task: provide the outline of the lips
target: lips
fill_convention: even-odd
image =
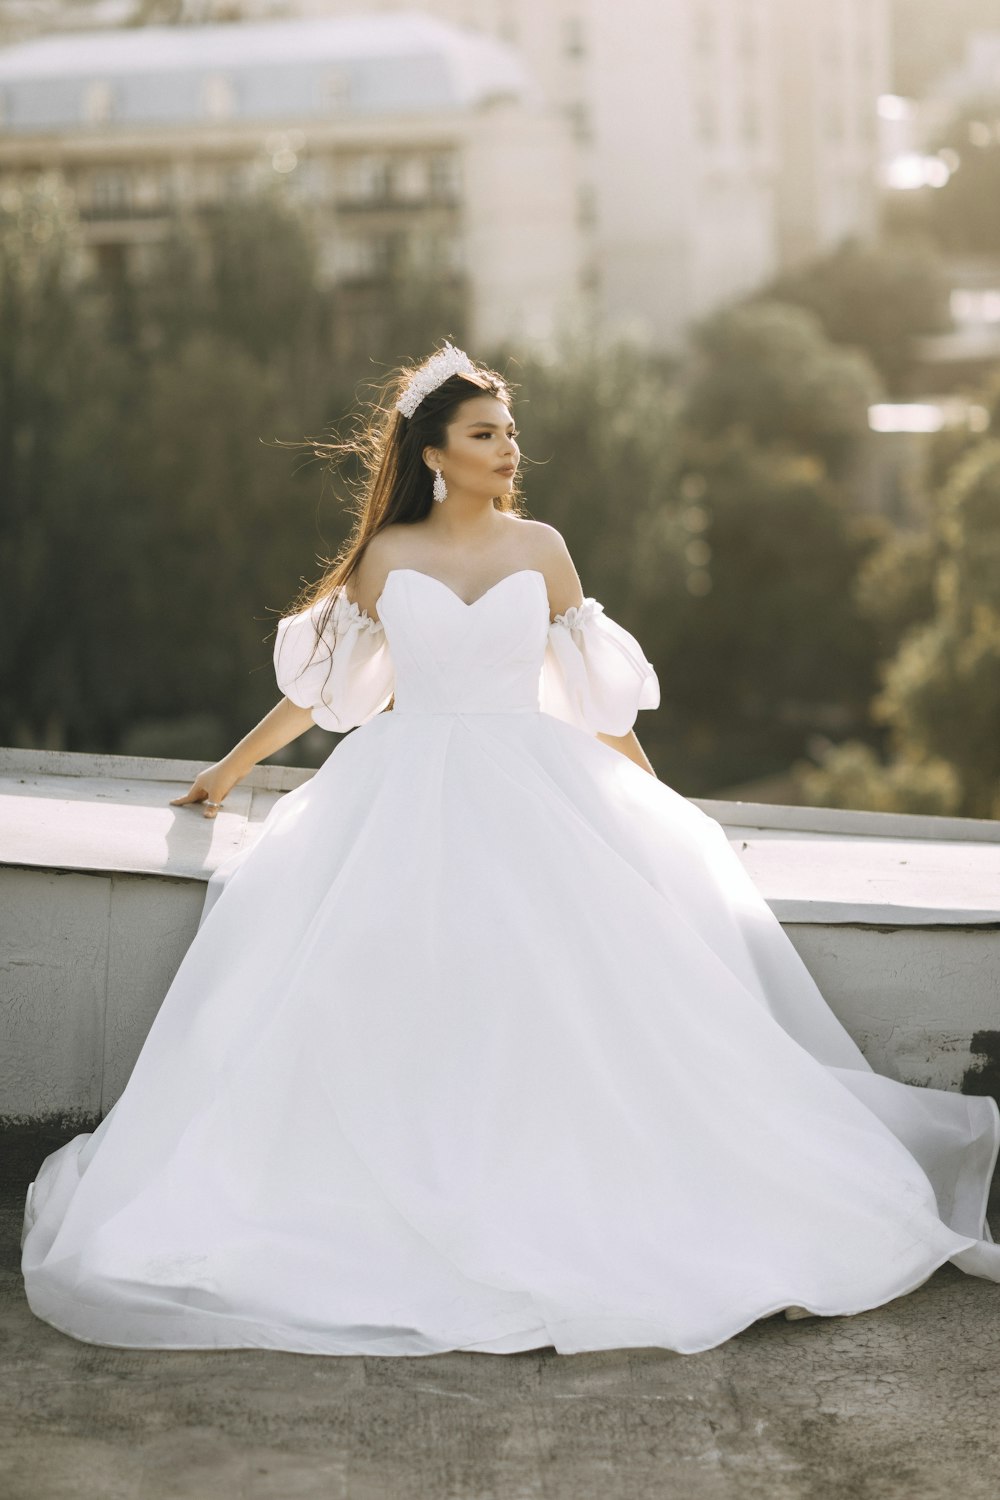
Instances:
[[[496,470],[497,473],[510,478],[516,471],[516,466],[512,465],[507,465]]]

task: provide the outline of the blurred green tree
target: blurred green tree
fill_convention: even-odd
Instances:
[[[914,626],[930,618],[934,605],[934,579],[939,549],[932,530],[904,530],[888,526],[881,540],[863,560],[853,582],[853,591],[861,617],[870,623],[873,649],[879,659],[884,660],[894,654],[906,633]]]
[[[42,177],[31,187],[7,190],[0,201],[0,535],[0,591],[7,608],[6,668],[0,681],[0,726],[9,743],[63,748],[79,726],[99,739],[108,727],[100,705],[89,696],[90,661],[98,655],[107,659],[104,612],[128,538],[116,525],[122,473],[117,463],[118,439],[133,410],[134,387],[128,354],[109,336],[107,308],[98,298],[80,296],[81,240],[73,203],[57,179]]]
[[[883,387],[874,366],[863,351],[839,346],[828,339],[818,316],[805,308],[777,302],[747,301],[726,309],[698,325],[692,333],[692,359],[685,373],[686,398],[682,419],[687,427],[710,438],[742,426],[758,444],[776,444],[822,458],[830,472],[837,475],[846,468],[858,438],[868,430],[868,406],[880,397]]]
[[[859,569],[885,537],[884,524],[854,512],[844,494],[815,457],[755,444],[746,432],[736,430],[712,440],[689,436],[677,488],[677,522],[684,533],[682,585],[673,599],[649,618],[647,637],[662,666],[671,730],[673,779],[690,794],[707,794],[716,788],[783,771],[815,735],[862,729],[867,723],[867,704],[874,687],[873,628],[858,605],[852,585]]]
[[[342,352],[363,341],[352,311],[319,272],[317,241],[303,212],[273,194],[227,205],[201,219],[178,221],[151,273],[139,281],[110,284],[88,277],[72,203],[55,182],[42,182],[29,193],[4,196],[0,229],[0,581],[11,617],[9,666],[0,687],[0,733],[10,743],[107,750],[142,742],[143,725],[189,722],[192,734],[216,726],[207,754],[214,754],[276,701],[268,647],[277,616],[350,526],[338,484],[321,484],[318,464],[276,445],[321,432],[354,404],[359,380],[392,363],[383,345],[365,345],[365,359]],[[383,288],[379,327],[429,348],[440,336],[439,320],[460,311],[455,286],[422,298],[416,281]]]
[[[929,805],[929,810],[981,817],[1000,817],[1000,439],[984,438],[960,458],[936,498],[934,527],[937,552],[933,580],[933,615],[904,633],[897,652],[882,669],[882,686],[873,703],[873,718],[888,731],[888,762],[883,763],[867,748],[851,742],[831,748],[814,767],[802,762],[796,774],[810,799],[836,806],[847,793],[856,799],[852,805],[888,807],[903,811]]]
[[[139,632],[128,699],[136,715],[221,711],[228,728],[252,716],[277,690],[260,663],[268,664],[262,646],[276,619],[265,611],[283,607],[307,558],[302,490],[290,475],[289,455],[263,442],[278,430],[294,431],[301,414],[278,372],[218,333],[206,331],[189,337],[173,358],[153,367],[147,381],[145,419],[136,443],[143,481],[132,498],[143,534],[147,567],[133,571],[127,609]]]
[[[830,253],[781,275],[762,290],[761,300],[775,300],[803,307],[816,314],[827,337],[835,343],[864,349],[891,393],[902,393],[912,361],[912,342],[915,337],[949,331],[952,325],[949,301],[950,283],[939,249],[925,235],[902,238],[887,237],[873,244],[847,238]]]

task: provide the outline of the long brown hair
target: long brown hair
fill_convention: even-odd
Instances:
[[[327,598],[327,605],[315,614],[316,646],[326,637],[338,590],[352,574],[372,537],[389,524],[412,524],[425,518],[434,503],[432,492],[433,475],[421,456],[426,447],[446,448],[447,428],[460,404],[483,393],[510,404],[510,384],[498,372],[477,365],[474,373],[455,373],[423,399],[409,419],[396,409],[396,403],[411,379],[434,355],[420,364],[402,367],[384,384],[364,415],[357,419],[353,434],[345,440],[308,439],[305,446],[335,469],[349,458],[359,464],[361,480],[355,484],[354,527],[334,558],[319,558],[326,570],[316,582],[304,586],[285,613],[300,613]],[[495,509],[520,515],[526,514],[517,490],[493,498]]]

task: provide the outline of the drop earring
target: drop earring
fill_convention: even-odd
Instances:
[[[432,490],[434,500],[440,502],[446,498],[448,492],[444,478],[440,469],[435,469],[435,475]]]

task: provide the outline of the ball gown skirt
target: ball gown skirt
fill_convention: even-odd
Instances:
[[[316,651],[317,606],[279,621],[274,657],[279,688],[330,730],[353,728],[310,780],[276,802],[252,847],[226,860],[209,881],[200,925],[153,1023],[126,1088],[99,1126],[47,1156],[28,1192],[22,1244],[26,1298],[38,1317],[84,1342],[139,1348],[265,1347],[319,1354],[427,1355],[457,1349],[503,1353],[553,1345],[561,1353],[643,1345],[690,1353],[716,1346],[756,1320],[796,1305],[821,1315],[857,1314],[913,1290],[945,1262],[1000,1282],[1000,1256],[984,1214],[1000,1141],[1000,1113],[992,1099],[903,1084],[875,1073],[827,1004],[716,821],[595,736],[623,733],[660,698],[656,675],[636,640],[591,597],[551,622],[543,574],[519,569],[468,605],[440,580],[405,567],[392,571],[371,617],[339,589]]]

